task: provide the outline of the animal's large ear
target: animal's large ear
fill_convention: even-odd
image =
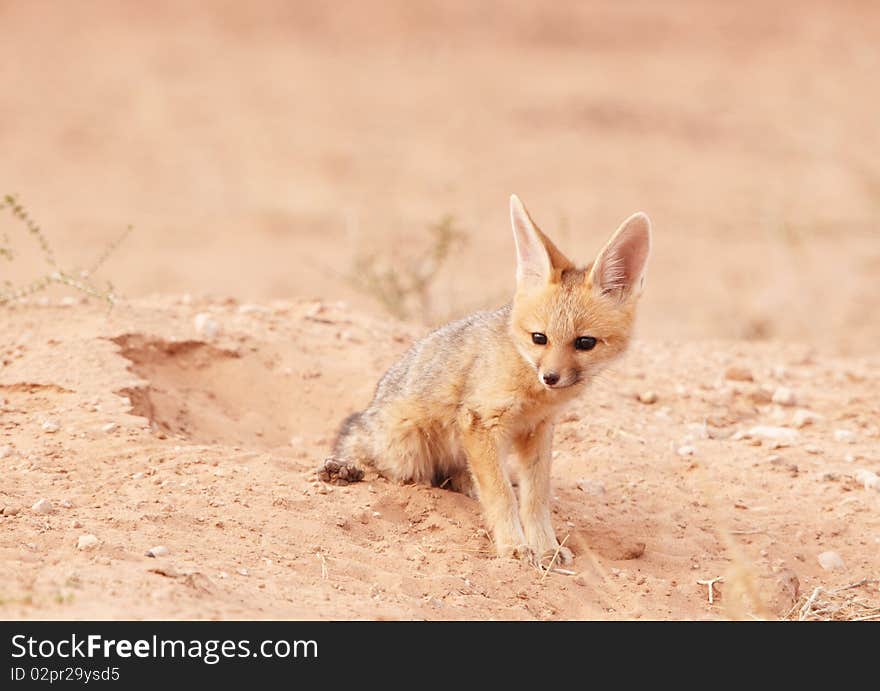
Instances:
[[[539,287],[557,280],[560,272],[574,266],[535,225],[522,203],[516,195],[510,195],[510,214],[517,255],[517,285],[521,287]]]
[[[611,296],[622,301],[630,297],[638,297],[644,288],[646,264],[650,253],[651,243],[651,223],[646,214],[639,212],[624,221],[599,254],[593,265],[590,275],[590,280],[594,291],[601,295]]]

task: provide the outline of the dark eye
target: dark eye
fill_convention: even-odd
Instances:
[[[583,336],[576,339],[574,344],[576,349],[586,351],[592,350],[597,344],[597,339],[593,337],[587,336]]]
[[[540,345],[547,345],[547,338],[545,334],[536,332],[531,334],[533,343]]]

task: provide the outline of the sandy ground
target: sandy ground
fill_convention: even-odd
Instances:
[[[0,3],[0,193],[16,192],[42,227],[63,268],[87,267],[129,223],[136,229],[100,269],[124,298],[113,310],[61,288],[0,309],[0,618],[639,618],[795,617],[813,593],[880,577],[880,495],[870,473],[880,473],[880,289],[880,174],[876,76],[880,70],[880,7],[875,3],[554,2],[551,11],[529,2],[211,3],[211,10],[181,3],[50,2]],[[574,575],[540,573],[493,557],[476,502],[445,490],[395,486],[377,478],[346,488],[318,486],[311,473],[327,452],[339,419],[365,404],[382,370],[431,324],[509,299],[514,258],[505,202],[515,191],[566,253],[586,262],[623,218],[642,208],[654,220],[655,240],[635,346],[559,424],[554,467],[555,527],[575,553]],[[424,297],[404,305],[406,320],[390,318],[375,295],[349,280],[360,261],[401,272],[432,245],[428,229],[448,215],[462,237]],[[14,249],[14,262],[0,256],[0,293],[47,271],[36,245],[5,212],[0,217],[0,246]],[[813,600],[810,617],[859,618],[880,613],[877,580]],[[752,438],[758,425],[796,430],[783,440]],[[193,326],[197,314],[208,314],[220,330],[210,337]],[[722,576],[710,605],[702,581]]]
[[[377,477],[345,488],[317,484],[313,474],[339,419],[368,401],[373,377],[405,348],[415,332],[334,304],[283,301],[260,307],[226,302],[186,304],[169,298],[122,304],[109,316],[96,306],[17,307],[2,314],[0,393],[4,474],[0,504],[19,512],[2,520],[2,615],[14,617],[530,618],[784,616],[815,586],[834,587],[877,576],[880,566],[880,486],[865,487],[864,471],[880,471],[877,387],[880,357],[829,357],[810,348],[713,343],[642,342],[571,411],[558,428],[554,468],[554,523],[575,554],[574,575],[541,574],[517,562],[493,558],[476,501],[444,489],[394,485]],[[223,331],[209,343],[192,326],[195,314],[208,314]],[[780,447],[752,431],[761,424],[796,430]],[[697,580],[726,576],[713,606]],[[781,387],[792,389],[797,406],[778,405],[767,400]],[[843,568],[824,571],[817,557],[828,550],[839,554]],[[793,421],[801,408],[821,416],[799,430]],[[880,608],[876,583],[859,595]],[[724,596],[751,583],[758,597]],[[77,549],[82,535],[94,535],[98,543],[89,549]],[[155,545],[170,551],[156,559],[144,555]],[[650,389],[658,398],[650,405],[636,399]],[[50,513],[31,507],[43,498],[53,505]]]

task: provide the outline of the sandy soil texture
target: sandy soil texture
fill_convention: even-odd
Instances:
[[[0,194],[16,193],[40,223],[62,269],[88,267],[129,223],[135,229],[102,266],[96,281],[110,280],[123,298],[113,309],[60,286],[0,308],[0,618],[125,618],[870,618],[880,614],[880,318],[880,177],[877,76],[880,71],[880,5],[868,2],[404,2],[117,3],[0,2]],[[396,486],[374,476],[349,487],[324,486],[313,478],[341,418],[366,404],[379,374],[417,337],[441,321],[509,299],[514,255],[506,207],[509,193],[519,193],[540,225],[573,257],[587,262],[621,220],[640,208],[654,219],[655,241],[634,347],[560,423],[554,448],[554,524],[576,555],[572,574],[542,573],[494,557],[475,501],[442,489]],[[0,219],[0,278],[0,296],[48,271],[38,245],[5,210]],[[418,277],[438,245],[437,227],[452,228],[458,238],[424,289],[384,303],[370,277]]]
[[[300,301],[256,305],[163,298],[121,305],[110,315],[94,306],[22,306],[4,312],[0,331],[2,426],[2,614],[14,617],[157,617],[504,618],[785,616],[818,586],[830,589],[876,576],[880,567],[878,404],[879,357],[831,357],[804,346],[642,342],[566,416],[558,427],[554,469],[554,523],[575,554],[574,575],[540,574],[525,565],[493,558],[476,501],[444,489],[396,485],[369,475],[366,482],[345,487],[326,486],[313,478],[338,420],[369,400],[372,378],[405,348],[417,331],[334,304]],[[876,582],[854,589],[865,613],[880,606]],[[210,341],[198,335],[193,324],[201,313],[218,332]],[[711,606],[700,580],[723,577]],[[158,545],[169,550],[156,558],[145,554]]]

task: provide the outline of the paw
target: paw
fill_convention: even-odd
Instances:
[[[358,482],[363,479],[364,471],[352,463],[339,460],[333,457],[328,457],[317,472],[318,477],[325,482],[337,485],[347,485],[351,483]]]
[[[526,544],[499,546],[498,550],[498,555],[503,558],[515,559],[533,566],[538,564],[537,558],[535,552]]]
[[[449,476],[440,486],[465,495],[477,500],[476,489],[472,477],[468,471],[462,471]]]
[[[566,565],[572,563],[574,556],[571,550],[564,546],[560,546],[562,547],[549,549],[543,551],[540,562],[541,566],[547,569],[557,566]]]

